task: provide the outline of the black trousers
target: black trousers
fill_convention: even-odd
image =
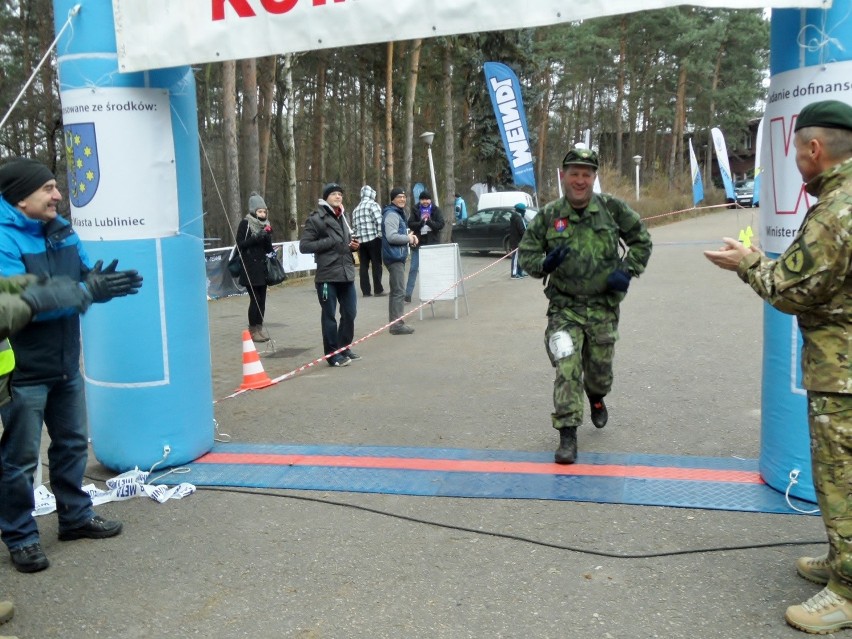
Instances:
[[[384,291],[382,280],[381,238],[378,237],[368,242],[361,243],[358,250],[360,263],[360,287],[363,295],[371,295],[370,274],[372,272],[372,292],[379,294]]]
[[[248,310],[248,321],[250,326],[259,326],[263,325],[265,311],[265,307],[267,291],[267,284],[257,286],[249,286],[248,290],[250,302]]]

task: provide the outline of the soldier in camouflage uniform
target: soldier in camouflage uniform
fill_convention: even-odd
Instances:
[[[827,555],[799,558],[796,569],[805,579],[828,586],[808,601],[787,608],[786,621],[793,626],[810,633],[824,634],[852,626],[852,377],[850,373],[850,323],[852,319],[852,161],[852,105],[832,100],[813,103],[802,109],[795,123],[796,162],[808,193],[820,200],[808,210],[799,230],[788,249],[774,261],[730,238],[724,238],[725,246],[718,251],[705,251],[707,258],[722,268],[735,271],[757,294],[780,311],[797,316],[803,340],[802,355],[803,385],[807,391],[813,479],[829,542]]]
[[[598,155],[589,149],[574,148],[563,159],[563,188],[566,196],[547,204],[528,226],[518,248],[520,267],[534,277],[545,278],[545,293],[549,300],[545,345],[551,363],[556,369],[553,396],[552,426],[560,432],[560,443],[555,455],[555,463],[568,464],[575,462],[577,448],[576,431],[583,419],[585,394],[590,404],[592,422],[598,429],[606,426],[608,415],[603,399],[610,391],[613,379],[612,366],[615,343],[618,337],[619,305],[626,293],[631,279],[644,271],[651,254],[651,239],[638,214],[625,203],[610,195],[592,193],[598,166]],[[624,244],[628,249],[623,258],[619,250]]]

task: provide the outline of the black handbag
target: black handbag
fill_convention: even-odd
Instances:
[[[237,245],[235,244],[230,255],[227,268],[231,276],[235,279],[239,277],[242,271],[242,266],[241,253]],[[249,235],[250,230],[247,226],[246,230],[245,239],[247,239]]]
[[[274,252],[267,255],[266,267],[266,284],[269,286],[273,286],[281,283],[285,281],[287,277],[282,264]]]
[[[240,253],[235,246],[228,261],[227,268],[230,274],[234,278],[238,278],[242,270],[242,264],[240,258]]]

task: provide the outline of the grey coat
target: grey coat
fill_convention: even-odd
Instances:
[[[335,216],[330,205],[323,200],[319,200],[319,206],[306,220],[300,241],[300,252],[304,254],[313,253],[317,266],[315,282],[354,282],[356,271],[353,253],[350,249],[351,233],[350,227],[343,212],[340,220]]]

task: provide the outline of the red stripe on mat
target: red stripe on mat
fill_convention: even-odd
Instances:
[[[208,453],[194,463],[342,467],[351,468],[494,473],[537,474],[618,477],[654,479],[763,484],[759,472],[668,467],[574,464],[564,465],[549,463],[406,458],[366,457],[323,455],[302,455],[235,453]]]

